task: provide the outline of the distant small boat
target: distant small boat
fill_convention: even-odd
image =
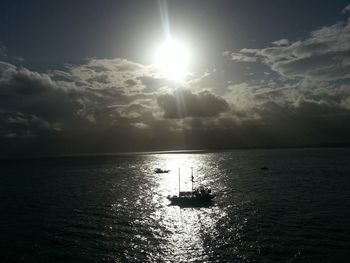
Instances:
[[[153,171],[157,174],[165,173],[169,173],[171,171],[169,170],[158,168],[157,168]]]
[[[266,166],[264,166],[260,168],[262,169],[260,170],[266,170],[270,169]]]
[[[176,205],[186,207],[197,207],[208,206],[211,204],[212,200],[215,196],[215,194],[212,194],[211,189],[202,187],[198,188],[193,188],[194,179],[193,172],[193,168],[191,168],[192,170],[191,178],[192,186],[192,191],[181,191],[180,188],[180,168],[179,171],[179,194],[177,195],[170,196],[166,197],[171,201],[171,205]]]

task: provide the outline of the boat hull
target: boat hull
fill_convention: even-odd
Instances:
[[[171,171],[169,170],[155,170],[154,173],[159,174],[165,173],[169,173]]]
[[[209,206],[212,204],[212,200],[214,197],[213,195],[209,195],[207,196],[202,196],[184,197],[172,196],[168,196],[168,200],[170,200],[171,204],[169,205],[174,205],[186,207],[196,207]]]

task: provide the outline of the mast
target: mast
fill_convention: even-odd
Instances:
[[[193,191],[193,186],[194,180],[193,171],[193,167],[191,167],[191,179],[192,193]]]
[[[179,188],[178,186],[179,192],[179,197],[180,195],[180,168],[178,168],[178,178]]]

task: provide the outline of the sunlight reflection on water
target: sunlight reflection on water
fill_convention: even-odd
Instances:
[[[165,167],[171,171],[167,174],[159,174],[157,180],[158,178],[159,187],[157,190],[166,195],[173,194],[177,194],[179,190],[178,183],[178,174],[180,169],[181,178],[180,183],[181,191],[191,191],[191,168],[193,167],[194,171],[195,181],[195,187],[203,184],[208,183],[207,178],[211,170],[211,168],[205,163],[205,159],[201,155],[177,154],[165,154],[159,157],[158,158],[155,167]]]
[[[191,190],[191,167],[194,167],[195,187],[199,186],[202,182],[208,183],[207,177],[211,169],[207,165],[203,156],[194,154],[190,155],[186,154],[165,154],[160,156],[158,155],[154,163],[156,167],[165,167],[171,171],[167,174],[156,174],[155,179],[158,185],[154,192],[157,193],[152,201],[160,205],[159,210],[154,212],[154,216],[162,227],[169,233],[167,236],[162,248],[163,252],[163,259],[178,262],[183,262],[204,261],[209,259],[208,250],[205,246],[204,234],[207,238],[215,233],[215,228],[218,218],[226,216],[224,212],[214,205],[210,207],[184,208],[177,206],[172,206],[166,198],[167,195],[177,194],[179,190],[178,183],[178,170],[180,167],[181,175],[181,191],[187,191]],[[163,198],[156,198],[160,196]]]
[[[152,154],[109,156],[99,156],[7,161],[2,163],[0,180],[1,212],[0,223],[3,227],[0,237],[2,262],[200,262],[347,262],[349,258],[349,176],[350,170],[348,149],[294,149],[290,150],[241,150],[225,152],[175,154]],[[193,167],[196,183],[211,187],[216,196],[211,207],[182,208],[170,206],[166,196],[178,193],[178,171],[181,167],[181,190],[190,190],[191,167]],[[169,174],[154,174],[154,168],[171,169]],[[270,170],[260,170],[265,165]]]

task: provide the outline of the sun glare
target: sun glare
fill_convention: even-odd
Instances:
[[[188,73],[188,68],[190,60],[190,55],[189,51],[187,47],[184,43],[177,41],[173,40],[169,40],[163,44],[156,50],[155,57],[155,65],[166,78],[177,81],[181,81],[185,78]]]

